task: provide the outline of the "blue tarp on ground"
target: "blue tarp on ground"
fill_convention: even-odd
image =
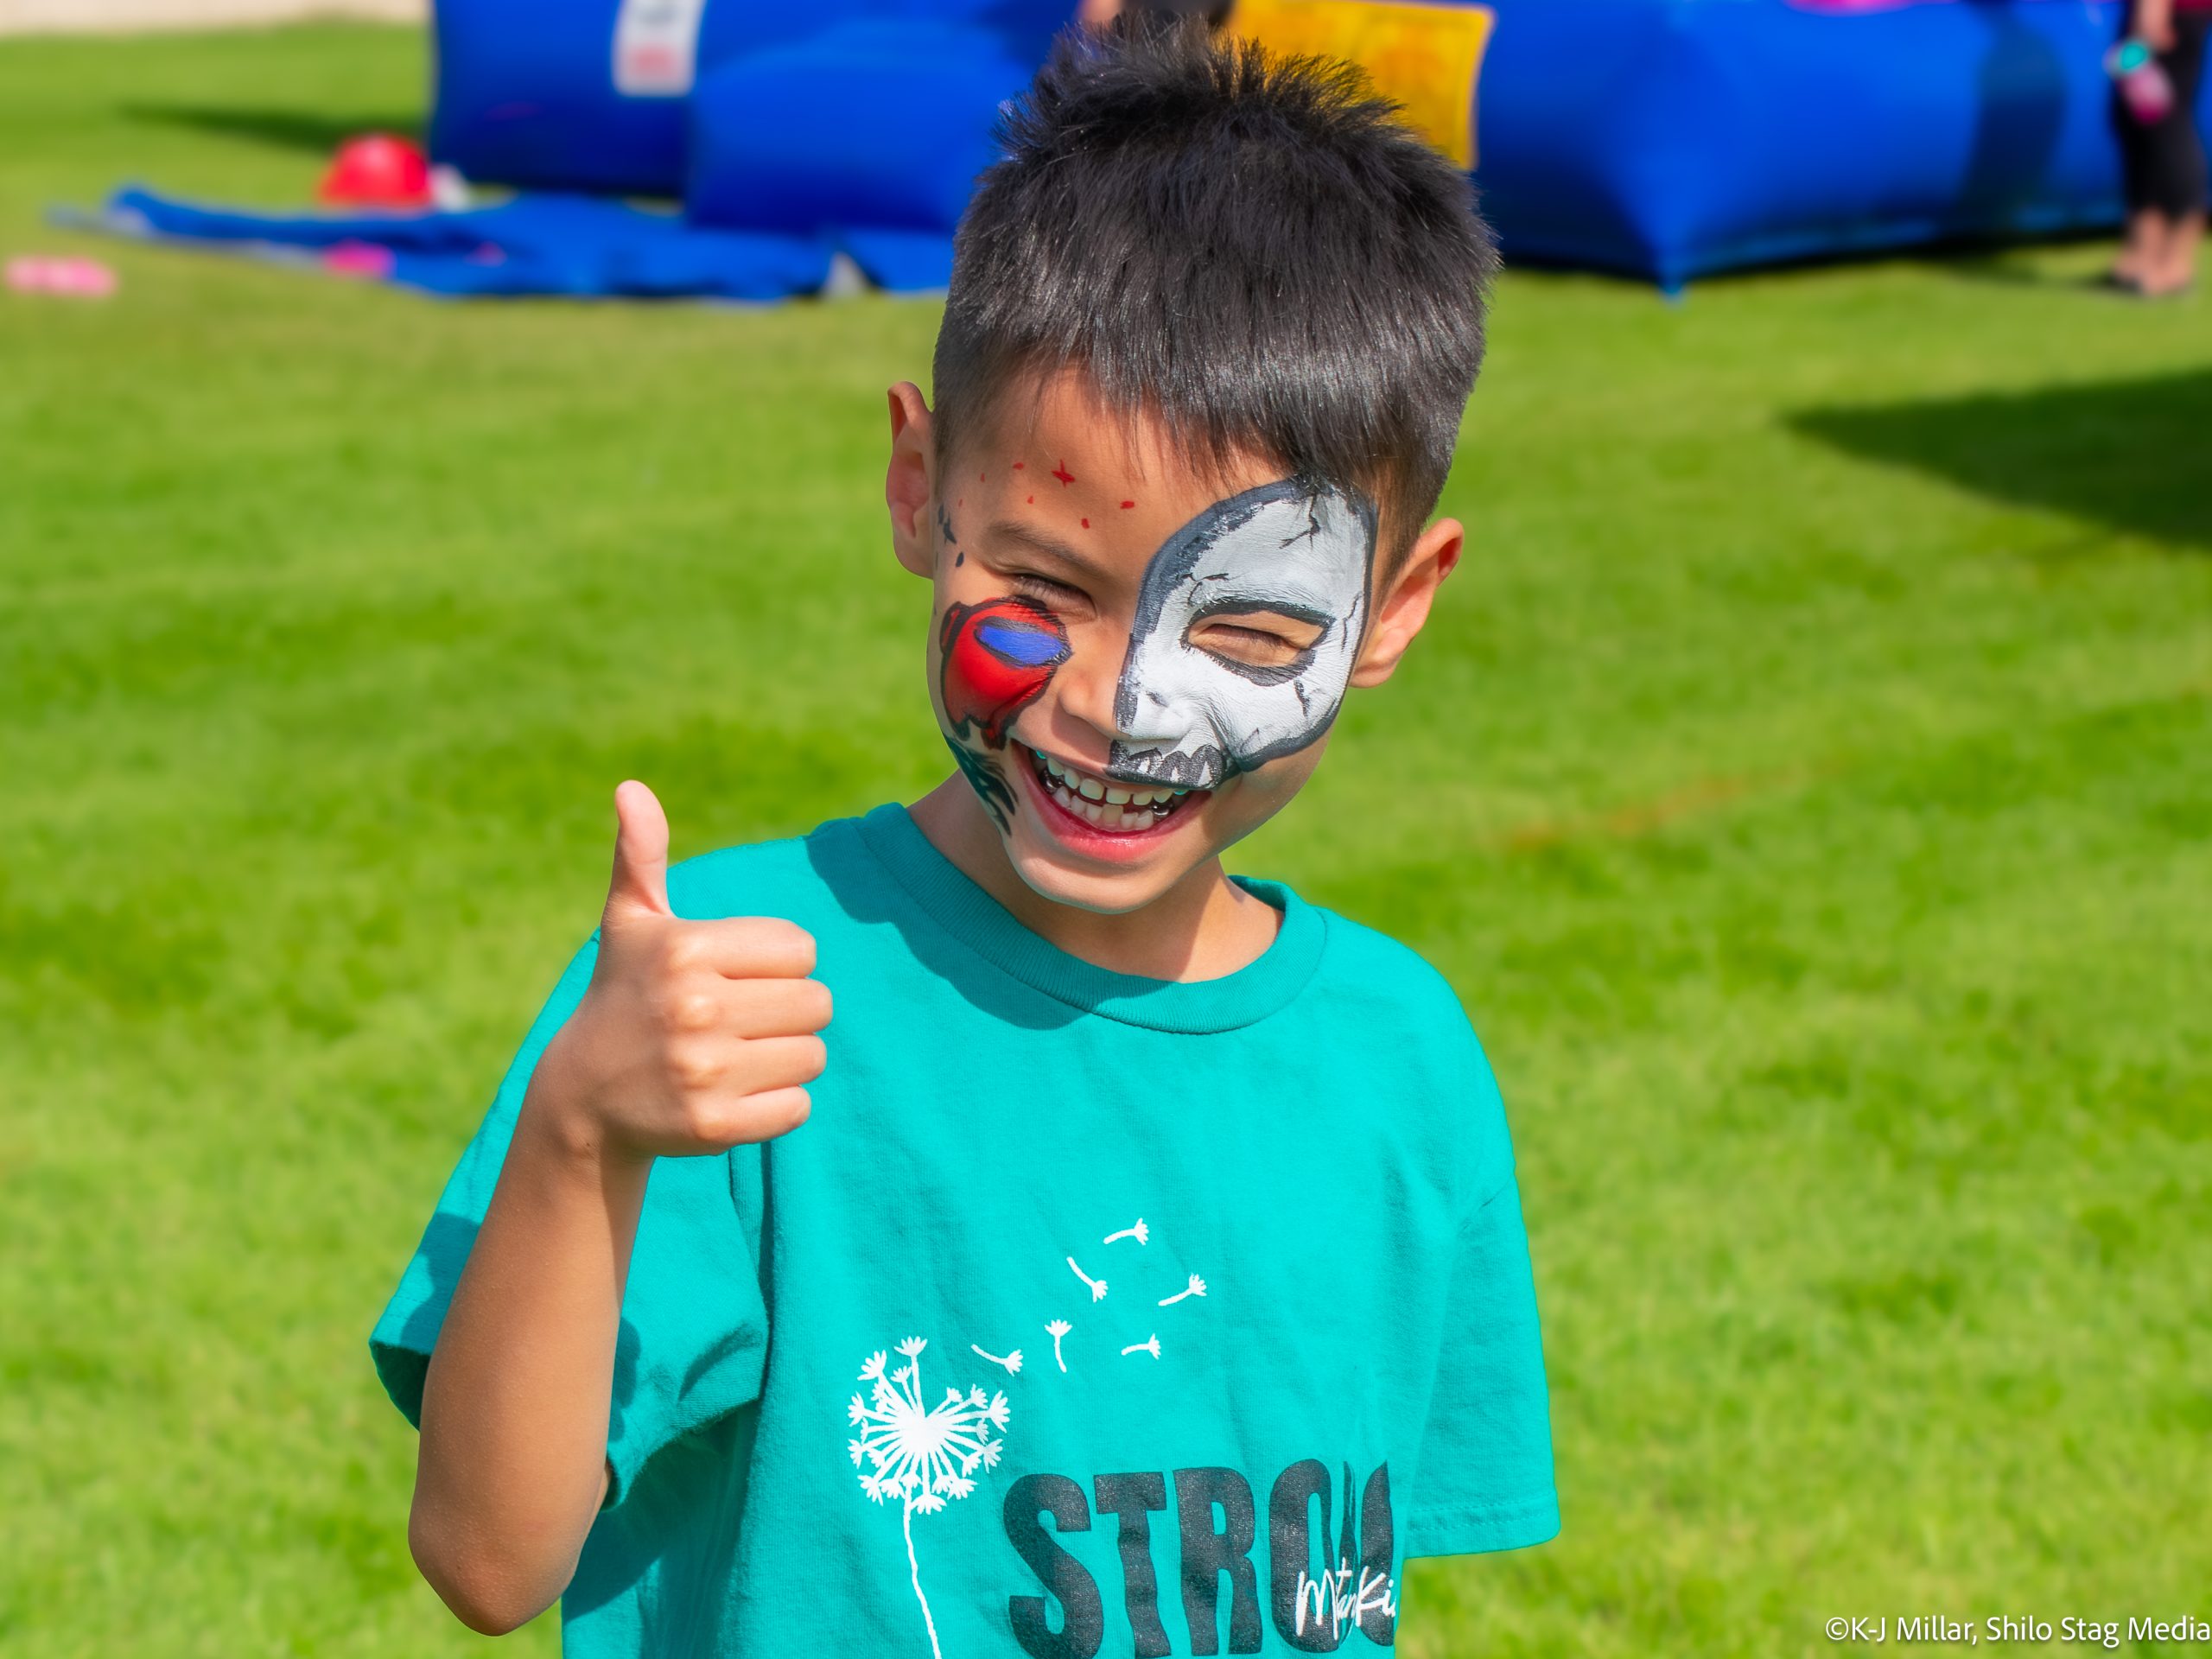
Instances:
[[[115,194],[99,222],[120,233],[320,265],[448,296],[641,297],[769,301],[821,290],[839,245],[819,236],[701,229],[675,215],[601,197],[536,193],[483,210],[423,213],[270,214],[205,207],[132,188]],[[950,253],[944,238],[886,233],[843,238],[842,248],[878,285],[899,290],[943,286]]]
[[[318,263],[440,295],[680,297],[760,301],[819,291],[841,251],[876,286],[893,291],[940,290],[950,279],[953,235],[977,175],[994,158],[1000,108],[1026,87],[1068,10],[1058,0],[852,0],[805,16],[727,0],[693,8],[695,70],[682,95],[627,96],[615,89],[615,41],[627,7],[615,0],[455,0],[437,9],[441,53],[433,153],[476,181],[518,186],[524,193],[499,207],[448,213],[257,214],[128,189],[111,198],[102,222],[122,232]],[[588,192],[620,189],[683,196],[681,215]]]

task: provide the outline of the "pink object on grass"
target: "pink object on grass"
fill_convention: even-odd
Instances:
[[[30,256],[10,258],[5,266],[4,281],[10,290],[22,293],[45,293],[79,298],[106,298],[116,291],[119,283],[113,269],[99,261],[78,256]]]
[[[326,268],[340,275],[376,280],[388,279],[393,268],[394,256],[389,249],[365,242],[350,241],[336,243],[323,252],[321,261]]]

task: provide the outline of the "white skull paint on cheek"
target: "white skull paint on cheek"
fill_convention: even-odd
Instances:
[[[1304,748],[1326,732],[1341,706],[1364,633],[1376,520],[1372,505],[1327,486],[1287,478],[1217,502],[1170,537],[1147,566],[1127,658],[1117,684],[1109,774],[1122,780],[1192,789],[1214,788],[1231,775]],[[1192,628],[1210,617],[1263,612],[1282,614],[1320,627],[1319,636],[1287,664],[1268,668],[1231,661],[1189,643]]]

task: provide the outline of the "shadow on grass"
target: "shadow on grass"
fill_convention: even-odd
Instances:
[[[1788,418],[1792,429],[1859,457],[1929,474],[2002,502],[2064,512],[2128,534],[2212,551],[2212,495],[2201,467],[2212,423],[2212,369],[2176,374],[1902,404],[1800,410]]]
[[[2144,302],[2113,284],[2104,271],[2053,270],[2022,255],[2024,250],[2018,246],[1998,249],[1979,248],[1962,251],[1951,257],[1919,261],[1925,269],[1951,279],[2007,289],[2064,291],[2102,296],[2116,303],[2139,304]],[[2031,245],[2030,251],[2111,242],[2110,234],[2100,232],[2065,239],[2054,238]]]
[[[420,140],[422,122],[419,114],[391,112],[349,117],[327,115],[296,109],[219,106],[159,103],[129,103],[121,106],[120,114],[135,124],[168,126],[327,157],[346,139],[367,132],[385,132]]]

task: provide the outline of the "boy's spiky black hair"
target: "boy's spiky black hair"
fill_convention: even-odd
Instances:
[[[1274,55],[1193,24],[1103,38],[1070,35],[1003,121],[1006,156],[984,174],[963,223],[933,368],[940,454],[988,424],[994,403],[1020,381],[1077,369],[1109,407],[1158,417],[1193,463],[1217,468],[1239,451],[1259,451],[1298,474],[1376,497],[1393,552],[1401,552],[1438,499],[1483,353],[1484,302],[1497,257],[1465,175],[1412,134],[1355,68],[1330,60]]]

